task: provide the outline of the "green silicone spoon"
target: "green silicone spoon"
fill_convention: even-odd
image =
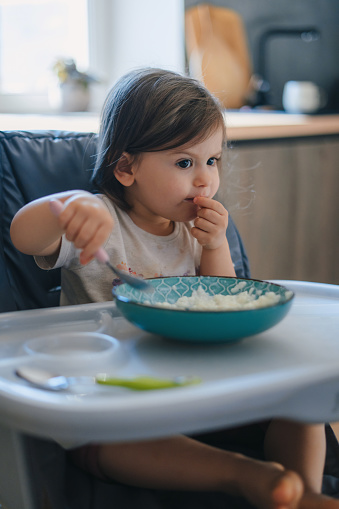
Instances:
[[[31,366],[23,366],[15,370],[15,374],[36,387],[49,390],[56,391],[64,390],[77,383],[97,383],[101,385],[114,386],[122,387],[137,391],[154,390],[186,386],[201,383],[200,379],[196,377],[192,377],[180,376],[172,378],[160,378],[149,376],[141,376],[130,378],[112,377],[106,374],[99,374],[94,377],[87,376],[73,377],[67,377],[62,375],[54,374],[45,370]]]
[[[140,376],[128,379],[111,377],[106,375],[96,375],[96,382],[103,385],[119,386],[139,391],[163,389],[197,384],[202,381],[196,377],[190,377],[180,376],[168,379],[149,376]]]

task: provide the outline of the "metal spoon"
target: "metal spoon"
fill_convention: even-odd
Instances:
[[[138,277],[129,274],[121,270],[114,266],[110,263],[108,254],[103,248],[99,248],[99,250],[95,253],[95,257],[101,262],[106,264],[111,270],[113,272],[124,282],[137,289],[148,292],[153,292],[154,290],[153,286],[144,280]]]
[[[143,291],[152,292],[154,291],[154,288],[148,283],[144,280],[138,277],[129,274],[121,270],[114,266],[110,263],[108,255],[104,248],[100,248],[95,254],[95,258],[102,263],[106,264],[114,274],[120,278],[124,282],[135,288]],[[54,215],[58,216],[61,212],[63,208],[63,203],[59,200],[54,200],[54,199],[49,202],[50,209]]]
[[[15,370],[16,375],[38,388],[54,391],[59,391],[67,389],[72,385],[78,383],[96,383],[102,385],[115,386],[127,388],[133,390],[141,391],[162,389],[187,386],[200,383],[200,378],[185,376],[180,376],[172,378],[160,378],[148,376],[140,376],[132,378],[118,378],[109,376],[105,374],[99,374],[94,377],[89,376],[69,377],[52,373],[42,369],[30,366],[23,366]]]

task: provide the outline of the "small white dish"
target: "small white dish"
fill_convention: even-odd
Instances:
[[[323,89],[322,89],[314,83],[309,81],[289,81],[285,83],[283,90],[282,102],[284,108],[287,113],[300,113],[307,114],[316,113],[318,110],[326,105],[326,95]]]
[[[49,366],[52,368],[56,368],[60,367],[65,368],[69,367],[73,370],[77,370],[89,367],[94,370],[105,368],[107,364],[111,365],[112,359],[119,351],[119,343],[117,339],[105,334],[94,332],[71,332],[65,333],[53,334],[28,340],[24,345],[24,349],[28,354],[34,356],[35,360],[43,361],[44,366]]]

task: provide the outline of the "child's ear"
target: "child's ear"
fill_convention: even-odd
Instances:
[[[114,174],[116,178],[122,185],[127,187],[133,184],[134,180],[134,175],[133,166],[134,158],[129,153],[124,152],[115,167]]]

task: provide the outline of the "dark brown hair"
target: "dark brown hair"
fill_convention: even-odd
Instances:
[[[115,178],[114,169],[124,152],[137,157],[140,153],[172,149],[193,141],[202,141],[217,128],[224,125],[222,110],[217,101],[200,82],[173,72],[160,69],[147,68],[133,71],[122,77],[110,91],[104,104],[102,114],[97,158],[92,180],[97,190],[108,195],[123,211],[130,208],[124,197],[124,186]]]

